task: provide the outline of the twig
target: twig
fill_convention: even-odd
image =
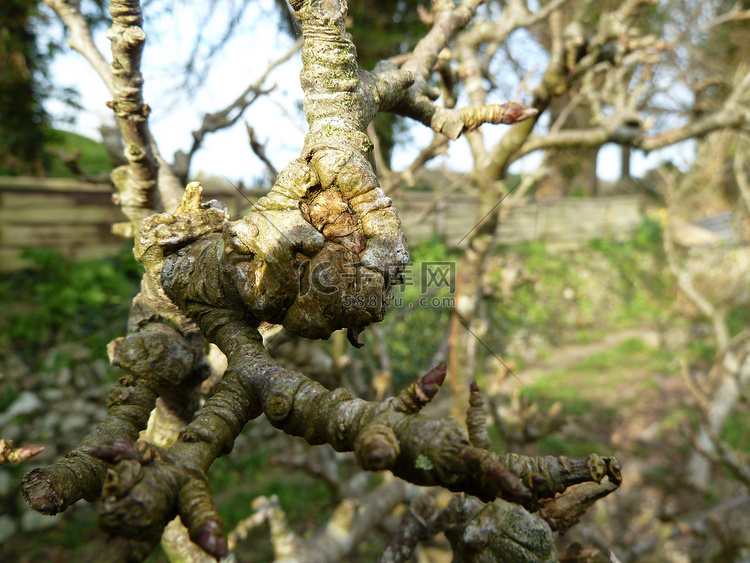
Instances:
[[[85,171],[80,164],[80,160],[83,153],[80,149],[75,149],[71,152],[67,152],[61,149],[46,148],[45,152],[59,159],[65,167],[69,169],[79,180],[89,183],[105,183],[109,181],[109,175],[105,173],[94,176]]]
[[[335,500],[340,501],[347,496],[351,496],[352,492],[341,479],[338,470],[338,464],[335,458],[337,454],[329,448],[317,448],[293,454],[278,454],[272,457],[271,464],[284,465],[301,470],[316,478],[320,479],[326,484]]]
[[[112,43],[113,60],[111,66],[113,78],[113,100],[107,103],[117,119],[124,142],[129,165],[113,172],[112,179],[119,192],[118,201],[123,211],[134,225],[153,212],[155,206],[158,164],[154,155],[147,120],[151,109],[143,101],[142,90],[143,80],[140,70],[141,55],[146,36],[141,26],[143,20],[139,2],[135,0],[113,0],[110,5],[112,25],[107,34]]]
[[[42,452],[45,448],[41,446],[27,446],[16,448],[14,448],[12,440],[0,439],[0,466],[9,463],[21,463]]]
[[[70,47],[83,55],[89,62],[101,78],[111,95],[114,95],[115,88],[113,75],[109,64],[96,46],[91,35],[89,26],[79,9],[79,1],[63,0],[44,0],[47,5],[58,15],[70,32],[68,43]]]
[[[60,17],[70,33],[68,44],[85,57],[103,81],[114,101],[108,103],[118,119],[118,126],[127,146],[124,156],[130,165],[126,173],[116,173],[111,177],[121,192],[117,197],[124,213],[131,219],[131,224],[116,225],[113,230],[125,236],[134,236],[133,224],[151,212],[155,198],[154,187],[158,188],[163,207],[167,210],[175,209],[180,202],[183,189],[167,162],[162,159],[157,146],[148,129],[147,117],[149,109],[142,101],[142,78],[139,71],[140,57],[144,36],[140,24],[141,18],[138,2],[112,2],[112,9],[121,14],[113,20],[113,26],[108,35],[113,42],[113,64],[108,63],[94,43],[89,26],[79,8],[79,2],[68,0],[45,0],[46,4]],[[119,22],[115,28],[115,19]]]
[[[706,31],[712,28],[729,22],[744,21],[750,19],[750,10],[741,10],[741,3],[737,2],[730,11],[713,19],[705,25],[701,28]]]
[[[303,42],[302,37],[295,42],[292,48],[279,58],[269,63],[265,71],[237,97],[234,101],[224,108],[215,112],[205,114],[200,128],[192,132],[193,143],[187,155],[186,175],[189,171],[190,161],[195,153],[201,146],[206,135],[234,125],[242,116],[245,110],[261,96],[274,90],[275,86],[265,89],[261,87],[272,71],[288,60],[301,49]]]
[[[265,146],[258,140],[253,127],[248,123],[246,121],[246,126],[251,148],[256,155],[266,166],[268,170],[270,181],[273,183],[278,175],[278,171],[267,156],[265,150]]]
[[[404,516],[379,560],[379,563],[400,563],[408,561],[411,557],[419,542],[424,540],[438,533],[443,523],[439,517],[441,512],[437,507],[432,494],[425,493],[416,497],[409,505],[409,509]]]

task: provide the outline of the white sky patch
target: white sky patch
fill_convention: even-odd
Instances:
[[[189,151],[193,141],[191,133],[199,128],[204,114],[221,110],[232,102],[267,69],[269,62],[283,55],[293,45],[294,39],[278,31],[276,21],[254,26],[251,33],[248,24],[228,44],[209,74],[207,80],[195,92],[192,98],[174,89],[179,77],[166,70],[178,66],[187,59],[197,24],[187,10],[177,10],[183,16],[159,19],[152,23],[148,21],[148,12],[143,26],[147,34],[141,69],[144,79],[144,100],[152,109],[149,119],[150,127],[163,155],[170,161],[176,150]],[[201,149],[194,156],[191,169],[193,175],[203,172],[252,183],[264,175],[264,166],[250,149],[245,123],[251,124],[261,142],[266,142],[267,155],[280,170],[289,161],[299,156],[307,127],[299,107],[302,97],[299,81],[300,59],[297,55],[272,72],[264,84],[264,89],[276,85],[276,89],[268,96],[262,96],[248,108],[238,122],[230,128],[206,136]],[[72,127],[67,125],[60,127],[100,140],[99,128],[103,122],[115,120],[105,103],[112,98],[100,78],[86,60],[76,52],[68,51],[57,57],[51,69],[53,83],[63,87],[75,87],[80,93],[80,103],[83,107]],[[101,29],[95,36],[97,45],[107,60],[111,60],[111,46]],[[63,116],[68,112],[60,101],[50,101],[46,107],[52,116]],[[265,8],[251,9],[244,20],[267,16],[272,2],[264,1]],[[214,18],[209,23],[218,34],[223,30],[221,18]],[[213,33],[210,26],[204,31],[207,38]]]
[[[217,59],[206,80],[191,97],[177,90],[176,85],[180,78],[176,71],[188,57],[199,24],[204,25],[204,37],[214,37],[223,32],[226,14],[216,14],[205,22],[196,22],[196,14],[188,10],[177,10],[177,15],[148,20],[148,12],[143,26],[148,36],[142,61],[145,101],[151,106],[150,127],[163,155],[170,161],[177,150],[188,151],[193,141],[191,132],[199,128],[204,114],[222,109],[235,100],[244,89],[264,72],[270,62],[287,52],[295,40],[278,30],[276,11],[271,0],[263,0],[250,6],[237,32]],[[206,136],[201,148],[192,159],[191,175],[202,173],[227,177],[230,181],[254,185],[264,177],[265,167],[250,149],[245,122],[252,125],[260,141],[266,144],[266,153],[278,170],[299,156],[307,128],[301,109],[302,92],[299,84],[300,58],[298,54],[273,71],[264,84],[265,89],[276,85],[276,90],[253,103],[233,127]],[[113,121],[112,113],[104,104],[111,98],[97,74],[78,53],[69,51],[57,57],[51,69],[53,84],[76,87],[80,93],[82,110],[71,130],[95,139],[100,139],[99,128],[104,121]],[[632,173],[636,177],[667,159],[682,168],[691,160],[694,150],[690,142],[647,155],[635,150],[631,160]],[[398,146],[393,158],[394,169],[401,169],[409,165],[423,147],[431,142],[433,131],[412,121],[411,141]],[[447,154],[433,160],[429,167],[442,166],[461,171],[471,170],[472,160],[466,140],[451,143]],[[620,175],[620,149],[614,145],[605,145],[600,153],[597,165],[598,175],[605,180],[616,180]],[[509,167],[512,173],[528,173],[538,166],[542,153],[537,151]],[[483,125],[488,148],[494,146],[509,127]],[[100,29],[94,38],[106,59],[111,60],[110,43]],[[63,116],[66,110],[60,102],[50,101],[46,107],[52,116]],[[525,56],[541,63],[542,54],[532,49]],[[522,36],[513,34],[514,51],[518,52]],[[537,130],[543,133],[549,121],[543,119]],[[528,93],[521,92],[517,101],[528,102]],[[463,95],[458,103],[465,105],[467,101]],[[488,102],[508,101],[491,98]]]

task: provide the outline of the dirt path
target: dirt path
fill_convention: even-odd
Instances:
[[[658,347],[660,343],[660,337],[658,331],[651,329],[631,329],[608,334],[602,339],[586,344],[575,344],[554,348],[550,354],[550,359],[531,363],[523,369],[522,374],[525,382],[535,378],[544,373],[553,370],[564,370],[576,366],[597,352],[603,351],[613,348],[630,339],[639,339],[652,347]]]

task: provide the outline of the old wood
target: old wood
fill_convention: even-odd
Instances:
[[[0,177],[0,270],[13,270],[29,264],[20,259],[21,248],[54,248],[73,258],[98,258],[129,247],[131,243],[111,234],[111,224],[127,220],[112,202],[113,187],[108,184],[88,184],[66,179]],[[528,202],[504,212],[498,227],[499,244],[514,244],[529,241],[575,245],[594,239],[622,240],[631,236],[641,222],[643,217],[641,200],[633,195],[590,199],[566,198]],[[399,211],[409,242],[414,244],[436,235],[451,245],[466,244],[468,234],[479,222],[477,199],[459,191],[442,197],[430,191],[405,191],[394,197],[394,204]],[[241,216],[260,195],[259,191],[245,190],[243,195],[230,185],[209,185],[204,194],[206,199],[214,198],[226,203],[233,218]]]

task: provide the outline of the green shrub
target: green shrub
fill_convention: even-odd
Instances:
[[[112,164],[106,149],[102,143],[75,133],[61,130],[56,130],[47,148],[61,151],[71,154],[76,150],[81,150],[81,155],[78,161],[82,169],[87,173],[93,175],[104,173],[109,173],[112,169]],[[50,157],[47,176],[57,178],[72,178],[76,176],[56,157]]]
[[[40,352],[49,347],[69,341],[75,341],[95,351],[94,357],[106,357],[106,343],[124,333],[131,300],[138,290],[141,272],[130,250],[111,258],[80,261],[69,260],[57,251],[32,249],[24,251],[23,256],[35,264],[30,268],[16,272],[0,274],[0,306],[4,312],[0,319],[0,343],[11,349],[32,366],[38,365]]]

